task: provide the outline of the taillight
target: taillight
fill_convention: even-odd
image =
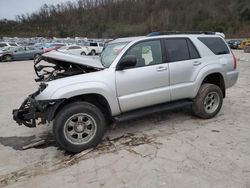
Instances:
[[[233,68],[236,69],[237,67],[237,59],[232,50],[233,60],[234,58],[234,63]]]

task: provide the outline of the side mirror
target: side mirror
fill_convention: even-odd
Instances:
[[[116,71],[117,70],[123,70],[127,68],[135,67],[137,63],[137,59],[136,56],[132,55],[128,55],[124,57],[123,57],[118,64]]]

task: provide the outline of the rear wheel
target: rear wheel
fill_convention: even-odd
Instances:
[[[91,53],[92,56],[96,55],[96,54],[95,50],[92,50]]]
[[[105,131],[106,123],[103,113],[95,106],[87,102],[78,102],[67,105],[63,108],[57,115],[54,122],[53,131],[56,139],[59,145],[66,151],[76,153],[95,146],[101,141]]]
[[[211,84],[203,84],[200,89],[196,97],[193,101],[192,112],[193,110],[194,115],[204,119],[208,119],[214,117],[220,110],[222,106],[223,102],[223,94],[221,90],[217,85]]]
[[[5,62],[9,62],[13,60],[12,56],[10,55],[5,55],[2,57],[2,61]]]

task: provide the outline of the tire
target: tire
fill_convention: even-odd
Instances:
[[[200,118],[204,119],[208,119],[212,118],[217,115],[221,108],[223,103],[223,94],[221,90],[217,85],[211,84],[205,84],[201,85],[200,89],[196,97],[193,101],[192,110],[194,115]]]
[[[102,139],[105,132],[106,126],[106,121],[102,112],[94,105],[90,103],[86,102],[76,102],[65,106],[56,116],[53,127],[53,132],[57,142],[61,148],[71,153],[77,153],[82,151],[86,149],[94,147],[100,143]]]
[[[93,56],[97,54],[96,53],[95,50],[92,50],[90,54]]]
[[[13,60],[13,57],[10,55],[5,55],[2,57],[2,61],[5,62],[9,62]]]
[[[81,52],[81,55],[86,56],[86,53],[85,52]]]

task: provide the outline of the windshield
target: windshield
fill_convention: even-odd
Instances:
[[[122,50],[128,43],[128,42],[124,43],[120,43],[108,44],[104,49],[104,50],[101,55],[101,62],[104,67],[108,68],[119,54]]]

